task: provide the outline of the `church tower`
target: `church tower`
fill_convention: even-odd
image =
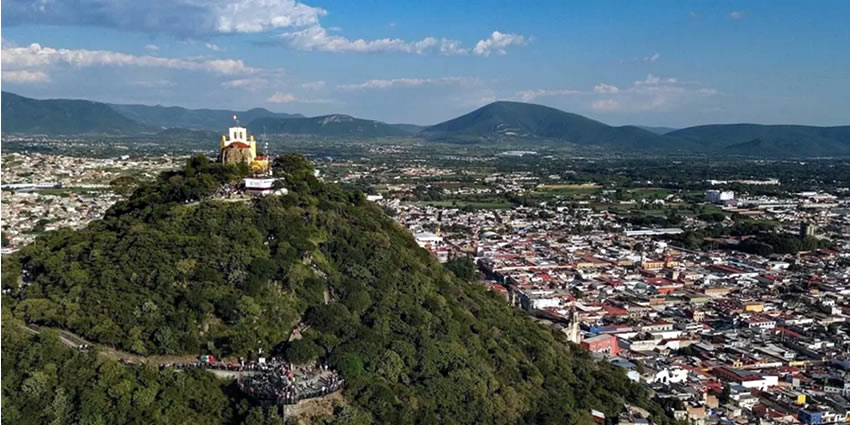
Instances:
[[[580,329],[580,319],[577,311],[574,306],[570,308],[570,323],[567,337],[569,341],[579,345],[582,341],[582,335]]]

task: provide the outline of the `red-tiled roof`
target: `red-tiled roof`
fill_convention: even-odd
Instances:
[[[628,311],[624,309],[608,304],[603,304],[602,307],[606,312],[608,314],[614,316],[621,316],[628,315]]]
[[[745,273],[745,271],[741,269],[722,264],[711,264],[710,268],[731,274],[736,274]]]
[[[225,149],[232,148],[230,147],[241,148],[250,148],[250,145],[247,144],[242,142],[229,142],[225,148]]]

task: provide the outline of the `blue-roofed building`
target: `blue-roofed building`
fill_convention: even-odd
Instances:
[[[812,425],[822,424],[822,412],[804,409],[800,409],[798,414],[798,418],[803,424]]]

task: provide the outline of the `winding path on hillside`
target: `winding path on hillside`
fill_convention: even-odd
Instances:
[[[26,324],[22,328],[30,333],[38,335],[45,330],[53,331],[57,333],[60,341],[65,345],[73,349],[79,349],[83,345],[97,349],[99,354],[109,359],[137,364],[153,364],[161,366],[177,364],[192,364],[198,361],[196,356],[188,355],[184,355],[180,356],[174,355],[163,356],[159,355],[153,356],[143,356],[116,349],[113,347],[91,342],[80,336],[64,329]],[[234,379],[242,374],[249,373],[253,371],[235,371],[217,370],[211,369],[217,376],[229,379]]]

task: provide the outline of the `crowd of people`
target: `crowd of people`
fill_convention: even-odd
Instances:
[[[212,356],[201,356],[198,360],[191,362],[178,362],[162,364],[162,368],[190,369],[197,368],[238,372],[254,372],[242,375],[237,381],[240,389],[251,397],[259,400],[281,404],[294,404],[301,400],[318,397],[334,392],[342,388],[344,379],[326,365],[313,365],[296,367],[280,358],[274,357],[267,359],[262,357],[254,361],[247,361],[241,357],[237,361],[229,362],[216,361]]]
[[[259,400],[272,401],[279,404],[295,404],[300,400],[322,396],[340,389],[343,384],[343,380],[336,372],[329,370],[328,366],[322,365],[311,367],[299,368],[297,376],[290,364],[280,362],[273,364],[258,373],[243,377],[238,380],[239,388],[248,395]]]
[[[244,188],[241,184],[224,184],[217,190],[216,190],[212,196],[213,199],[228,199],[239,198],[244,197],[245,193]]]
[[[192,362],[178,362],[163,364],[162,367],[170,367],[182,369],[186,369],[197,368],[219,370],[238,372],[257,371],[261,372],[274,368],[276,364],[281,363],[275,359],[272,363],[268,363],[263,359],[256,361],[247,361],[241,356],[237,362],[226,362],[204,359],[203,358]]]

